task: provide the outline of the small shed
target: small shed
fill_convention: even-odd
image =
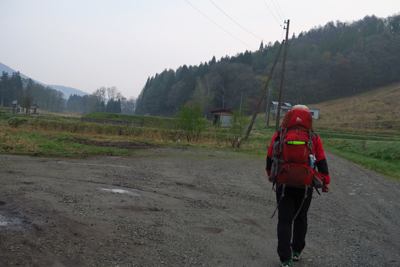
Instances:
[[[291,104],[286,102],[282,102],[281,105],[280,117],[281,116],[285,116],[285,114],[293,108]],[[319,119],[319,109],[315,109],[309,108],[309,110],[312,115],[313,119]],[[279,102],[272,101],[271,104],[272,102],[271,113],[273,110],[273,112],[276,117],[278,109],[278,104]]]
[[[319,119],[319,109],[315,109],[309,108],[309,110],[312,115],[313,119]]]
[[[213,125],[218,124],[216,123],[220,122],[222,127],[226,127],[229,126],[230,122],[230,120],[229,118],[233,115],[233,111],[230,109],[216,109],[218,110],[213,110],[209,111],[213,114]]]
[[[13,104],[13,109],[15,110],[15,114],[37,114],[37,110],[39,109],[39,106],[35,104],[32,104],[29,108],[25,108],[18,104]]]
[[[36,114],[37,113],[37,109],[39,109],[39,106],[35,104],[34,104],[30,106],[28,113],[32,114]]]
[[[289,103],[285,102],[281,102],[281,105],[280,116],[285,116],[286,113],[292,109],[292,105]],[[278,106],[279,102],[275,101],[272,101],[272,106],[275,117],[276,116],[278,112]]]

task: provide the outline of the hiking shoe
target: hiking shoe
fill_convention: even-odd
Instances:
[[[288,260],[290,261],[281,262],[281,266],[284,267],[290,267],[292,263],[292,259]]]
[[[295,261],[299,261],[301,256],[302,252],[297,253],[299,252],[292,252],[292,259]]]

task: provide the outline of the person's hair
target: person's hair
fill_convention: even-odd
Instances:
[[[291,108],[293,109],[297,109],[308,110],[309,112],[309,108],[305,105],[296,105]]]

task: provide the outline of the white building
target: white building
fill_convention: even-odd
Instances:
[[[292,109],[292,105],[291,104],[286,102],[282,102],[281,105],[281,107],[280,116],[284,117],[286,113]],[[277,115],[278,107],[278,102],[276,101],[272,101],[271,112],[273,109],[273,113],[275,117]],[[309,110],[312,115],[313,119],[318,119],[319,117],[319,109],[315,109],[309,108]]]

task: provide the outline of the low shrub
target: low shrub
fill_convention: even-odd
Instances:
[[[8,121],[7,121],[10,126],[16,128],[22,125],[27,123],[29,121],[25,118],[11,117],[13,118],[8,119]]]

